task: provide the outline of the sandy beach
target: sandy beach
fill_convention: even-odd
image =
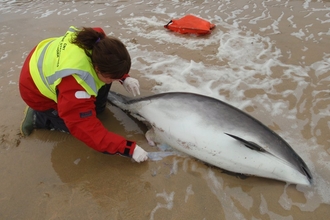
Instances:
[[[277,1],[273,0],[253,1],[240,0],[226,1],[106,1],[102,0],[88,1],[17,1],[0,0],[0,136],[0,219],[40,220],[47,219],[151,219],[200,219],[253,220],[274,219],[293,220],[298,219],[319,220],[328,219],[330,212],[330,46],[330,2],[318,0]],[[311,186],[302,186],[254,176],[242,179],[188,156],[170,156],[158,161],[148,161],[141,164],[135,163],[129,158],[107,155],[95,151],[69,134],[44,130],[35,130],[28,138],[21,137],[19,129],[25,107],[18,90],[18,79],[23,62],[32,48],[43,39],[63,35],[71,25],[78,27],[102,27],[108,35],[116,36],[125,43],[132,58],[132,69],[130,74],[140,80],[141,96],[172,91],[183,91],[194,92],[218,98],[252,115],[284,138],[307,164],[313,174],[314,182]],[[149,146],[145,138],[146,126],[128,116],[118,108],[110,105],[100,117],[103,123],[109,130],[135,141],[148,152],[160,151],[155,147]],[[202,36],[182,35],[168,31],[163,26],[173,19],[179,18],[187,14],[195,14],[217,25],[210,35]],[[111,90],[129,95],[118,82]]]

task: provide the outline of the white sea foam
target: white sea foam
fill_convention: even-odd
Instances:
[[[75,165],[78,165],[81,160],[82,159],[78,158],[73,162]]]
[[[190,185],[186,188],[186,191],[185,202],[186,204],[189,198],[189,196],[194,195],[194,191],[192,189],[192,184]]]
[[[157,192],[156,197],[159,197],[164,198],[165,202],[165,205],[164,203],[160,203],[158,202],[156,206],[151,212],[150,216],[150,220],[153,220],[154,218],[154,216],[157,210],[161,208],[165,208],[169,210],[171,210],[173,207],[173,203],[175,192],[168,193],[167,194],[165,190],[164,191],[163,193],[158,193]]]
[[[259,196],[261,197],[261,201],[259,209],[260,209],[260,213],[263,215],[268,215],[270,219],[274,219],[289,220],[293,220],[293,217],[291,215],[287,216],[283,216],[275,213],[269,210],[267,202],[263,195]]]

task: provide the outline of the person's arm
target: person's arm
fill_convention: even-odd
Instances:
[[[127,140],[123,137],[114,133],[108,131],[102,124],[100,120],[96,117],[95,106],[95,96],[88,97],[88,94],[84,92],[84,90],[71,75],[67,77],[63,78],[57,88],[59,92],[58,97],[58,108],[59,116],[63,119],[71,134],[83,142],[90,147],[100,152],[112,154],[119,154],[132,157],[136,144],[135,142]]]

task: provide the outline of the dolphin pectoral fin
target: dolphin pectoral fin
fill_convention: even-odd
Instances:
[[[245,140],[246,139],[241,138],[231,134],[225,133],[227,135],[237,140],[247,147],[251,149],[252,150],[254,150],[262,152],[266,152],[266,150],[257,144],[253,142]]]

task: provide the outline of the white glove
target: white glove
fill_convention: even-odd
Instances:
[[[137,144],[136,146],[133,153],[132,157],[135,161],[139,163],[147,160],[148,158],[148,153],[139,146]]]
[[[128,77],[124,80],[123,85],[124,87],[128,92],[133,94],[134,96],[139,95],[140,95],[139,85],[139,81],[137,79],[130,77]]]

